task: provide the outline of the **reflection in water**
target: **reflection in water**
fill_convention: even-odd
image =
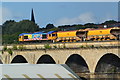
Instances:
[[[77,73],[82,79],[83,80],[120,80],[120,73],[97,73],[93,74],[89,73]]]
[[[117,56],[113,54],[109,53],[110,54],[106,54],[102,57],[101,58],[98,63],[96,67],[95,72],[99,72],[102,73],[100,72],[105,73],[116,73],[120,72],[120,63],[119,65],[120,61],[120,58]]]

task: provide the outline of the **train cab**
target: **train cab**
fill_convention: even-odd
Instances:
[[[23,33],[19,35],[19,40],[20,42],[27,41],[31,41],[32,39],[32,34],[30,33]]]
[[[50,40],[54,42],[55,42],[55,41],[57,38],[57,31],[50,31],[46,34],[48,35],[48,40]]]

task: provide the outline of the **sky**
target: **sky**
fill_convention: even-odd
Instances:
[[[2,15],[1,14],[0,17],[2,16],[2,20],[1,24],[5,22],[7,20],[14,20],[18,22],[22,20],[30,20],[31,18],[31,11],[33,7],[35,18],[36,23],[41,27],[45,27],[46,25],[50,23],[55,25],[56,27],[62,25],[82,24],[91,23],[101,23],[106,21],[107,20],[114,20],[118,21],[118,2],[2,2],[2,4],[0,3],[1,6],[0,9],[2,9]]]

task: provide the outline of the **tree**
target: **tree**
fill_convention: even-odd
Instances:
[[[106,21],[103,23],[101,24],[107,24],[105,25],[109,24],[113,24],[117,23],[117,21],[111,20],[107,21]]]
[[[13,20],[8,20],[10,21],[5,21],[7,22],[3,23],[2,28],[2,33],[4,34],[8,34],[12,32],[10,31],[12,27],[13,26],[17,23]]]
[[[54,28],[56,27],[52,24],[47,24],[46,29],[49,29]]]
[[[3,38],[3,43],[6,44],[17,43],[18,42],[18,38],[19,34],[24,33],[30,33],[35,32],[39,30],[39,26],[33,22],[28,20],[23,20],[19,22],[15,22],[14,20],[8,20],[10,21],[6,21],[2,26],[3,31],[2,29],[3,36],[2,40]]]

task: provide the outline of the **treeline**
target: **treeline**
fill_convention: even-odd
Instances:
[[[59,26],[55,26],[52,24],[47,24],[45,28],[42,28],[33,22],[29,20],[23,20],[19,22],[17,22],[13,20],[8,20],[10,21],[7,21],[1,25],[2,29],[2,44],[11,44],[15,43],[15,44],[19,43],[18,38],[19,34],[23,33],[27,33],[40,32],[56,31],[64,31],[75,30],[89,28],[101,28],[105,25],[109,26],[107,27],[115,26],[119,24],[119,22],[113,20],[107,21],[103,23],[99,24],[89,23],[82,25],[82,24],[66,25]]]
[[[7,44],[18,43],[18,38],[19,34],[24,33],[32,33],[36,31],[39,31],[39,26],[33,22],[28,20],[23,20],[19,22],[15,22],[14,20],[8,20],[10,21],[6,21],[2,26],[2,44]]]
[[[108,21],[104,21],[106,22],[99,24],[89,23],[83,24],[85,25],[79,24],[67,25],[63,25],[55,27],[53,24],[47,24],[45,28],[42,28],[39,30],[44,31],[53,31],[54,30],[59,31],[63,31],[76,30],[81,29],[92,28],[96,28],[94,29],[99,28],[104,28],[105,24],[108,28],[109,27],[119,26],[120,24],[120,22],[114,21],[115,20],[110,20]]]

